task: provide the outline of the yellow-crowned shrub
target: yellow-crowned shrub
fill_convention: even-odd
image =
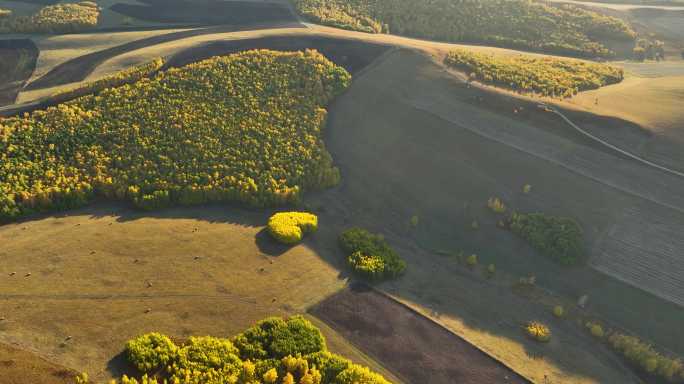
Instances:
[[[600,324],[592,322],[588,322],[586,325],[587,328],[591,334],[593,336],[597,338],[603,338],[605,334],[603,327]]]
[[[172,344],[167,337],[159,334],[148,334],[129,341],[127,345],[143,352],[142,354],[127,354],[130,362],[143,368],[144,374],[141,379],[122,377],[121,384],[147,384],[172,383],[197,384],[280,384],[284,383],[299,384],[390,384],[382,376],[328,351],[320,331],[309,322],[301,317],[294,317],[288,320],[273,317],[260,322],[232,340],[207,336],[203,337],[190,337],[187,342],[174,348],[173,354],[164,346]]]
[[[300,242],[303,238],[305,234],[317,232],[318,226],[318,219],[316,215],[310,213],[300,212],[280,212],[271,216],[268,223],[268,230],[273,238],[284,244],[295,244]]]
[[[548,326],[540,322],[532,321],[526,325],[525,329],[527,334],[532,338],[540,342],[548,342],[551,337],[551,332]]]
[[[370,280],[378,280],[397,277],[405,271],[406,267],[406,263],[387,243],[383,236],[371,233],[365,229],[359,228],[352,228],[343,232],[339,237],[340,246],[350,255],[346,258],[353,271],[363,277]]]
[[[502,200],[496,197],[491,197],[488,201],[487,205],[489,209],[495,213],[505,213],[506,211],[506,207]]]
[[[553,308],[553,312],[554,316],[558,318],[562,318],[565,314],[565,310],[563,306],[559,305],[558,305]]]

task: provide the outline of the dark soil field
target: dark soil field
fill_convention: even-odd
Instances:
[[[114,4],[110,9],[116,12],[141,20],[166,23],[229,24],[239,25],[261,23],[274,23],[291,22],[296,20],[289,7],[283,3],[267,2],[243,1],[197,0],[192,1],[186,0],[141,0],[147,5],[140,5],[120,3]]]
[[[357,73],[390,49],[390,45],[366,42],[350,39],[310,35],[286,36],[239,40],[217,41],[183,51],[171,57],[167,62],[166,67],[179,67],[208,58],[215,56],[225,55],[241,51],[253,49],[265,49],[287,51],[292,51],[308,49],[315,49],[337,64],[343,67],[353,74]]]
[[[408,383],[452,384],[513,383],[529,383],[528,381],[479,350],[472,345],[435,323],[388,297],[364,286],[358,286],[341,292],[325,300],[310,310],[312,314],[326,322],[352,342],[403,378]]]
[[[0,106],[14,103],[19,92],[34,71],[39,52],[34,43],[30,40],[26,39],[20,40],[0,40]]]

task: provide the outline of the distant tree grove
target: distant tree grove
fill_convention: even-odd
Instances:
[[[126,344],[125,353],[128,360],[144,374],[141,378],[131,378],[124,376],[120,381],[114,380],[112,384],[119,382],[123,384],[159,384],[165,382],[183,384],[368,384],[390,384],[385,378],[363,366],[357,365],[342,357],[329,352],[324,338],[320,331],[303,317],[296,316],[288,319],[273,317],[264,320],[232,339],[212,337],[190,337],[187,342],[177,346],[168,336],[156,333],[145,334],[131,340]]]
[[[96,3],[89,1],[83,1],[79,3],[70,3],[49,5],[42,8],[34,14],[29,16],[12,16],[12,13],[7,13],[0,10],[0,33],[19,33],[23,34],[42,33],[66,33],[82,31],[97,26],[100,13],[99,7]]]
[[[624,76],[623,70],[610,65],[579,60],[516,54],[486,54],[463,49],[457,49],[449,53],[445,60],[446,65],[464,71],[476,79],[484,83],[498,85],[522,93],[561,98],[570,97],[581,91],[600,88],[604,86],[621,82]]]
[[[81,206],[98,197],[129,201],[143,209],[155,209],[174,204],[189,205],[210,202],[237,202],[255,206],[268,206],[297,202],[305,190],[332,186],[339,181],[339,173],[322,141],[322,131],[326,117],[325,105],[349,85],[351,75],[315,51],[287,53],[259,50],[219,57],[159,73],[152,79],[144,78],[135,83],[107,89],[60,105],[19,117],[0,119],[0,221],[14,219],[30,213]]]
[[[460,41],[491,44],[492,45],[587,57],[608,57],[614,54],[604,43],[611,41],[634,41],[636,34],[633,29],[622,20],[568,4],[556,4],[534,0],[436,0],[426,1],[404,0],[293,0],[300,13],[315,22],[340,28],[371,33],[388,33],[453,42]]]

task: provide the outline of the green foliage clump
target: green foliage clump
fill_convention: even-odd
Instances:
[[[605,336],[605,332],[603,328],[600,324],[591,322],[589,322],[585,325],[591,334],[593,336],[600,339],[604,337]]]
[[[560,305],[556,305],[553,309],[553,314],[555,317],[560,318],[564,317],[565,313],[565,311],[564,307]]]
[[[563,217],[548,216],[540,213],[526,214],[514,213],[510,219],[510,229],[515,233],[528,241],[532,246],[543,254],[564,265],[573,265],[579,262],[583,254],[583,233],[581,228],[577,222],[572,219]]]
[[[632,28],[622,20],[578,7],[565,4],[555,4],[534,0],[440,0],[422,1],[400,0],[293,0],[300,13],[315,22],[336,27],[371,33],[391,32],[401,35],[454,42],[463,41],[581,56],[590,57],[614,55],[604,44],[608,41],[634,40],[636,35]]]
[[[621,354],[629,361],[648,373],[665,379],[674,383],[680,383],[684,382],[684,367],[680,359],[672,358],[664,356],[659,353],[650,345],[642,341],[636,337],[622,334],[616,332],[609,335],[608,342],[612,348]]]
[[[150,333],[138,337],[127,342],[125,349],[126,355],[129,361],[139,370],[143,372],[153,371],[158,368],[166,366],[169,362],[175,359],[177,355],[177,346],[168,337],[158,333]]]
[[[152,80],[144,78],[133,84],[112,88],[25,116],[2,119],[0,125],[0,221],[12,220],[30,213],[82,206],[97,196],[128,201],[143,209],[154,209],[174,204],[188,205],[212,202],[237,202],[255,206],[267,206],[298,202],[304,190],[333,186],[339,181],[339,173],[323,143],[321,133],[326,117],[324,106],[349,85],[351,75],[315,51],[295,52],[280,52],[257,50],[219,57],[158,73]]]
[[[69,33],[81,31],[97,26],[100,13],[99,7],[95,4],[91,2],[83,2],[81,3],[70,3],[49,5],[42,8],[36,13],[30,16],[9,17],[9,14],[4,17],[0,17],[0,33],[24,33],[28,34],[37,33]]]
[[[305,355],[326,350],[325,339],[318,329],[302,317],[296,316],[286,320],[275,317],[263,320],[236,337],[233,341],[239,351],[242,359],[261,360],[269,358],[280,359],[289,355]]]
[[[392,248],[390,247],[382,236],[373,234],[364,229],[358,228],[352,228],[343,232],[339,237],[339,241],[343,250],[349,254],[348,258],[348,262],[354,271],[362,277],[372,280],[379,280],[387,278],[395,278],[402,274],[406,268],[406,264]]]
[[[129,341],[127,345],[143,353],[127,353],[129,360],[145,374],[139,379],[124,376],[121,380],[122,384],[192,383],[201,384],[285,384],[390,384],[383,377],[342,357],[328,352],[320,331],[302,317],[294,317],[288,320],[269,318],[244,332],[233,340],[211,337],[192,337],[183,345],[177,346],[165,336],[158,334],[148,334]]]
[[[318,227],[318,219],[316,215],[303,212],[281,212],[275,214],[270,217],[267,228],[271,236],[281,243],[288,244],[295,244],[300,242],[306,233],[313,233],[317,231]]]
[[[444,61],[449,66],[465,71],[484,83],[497,85],[514,90],[521,93],[536,94],[544,96],[565,98],[570,97],[581,91],[599,88],[603,86],[622,82],[624,74],[622,69],[610,65],[571,59],[562,59],[550,57],[540,57],[528,55],[499,55],[480,53],[462,49],[458,49],[449,53]]]

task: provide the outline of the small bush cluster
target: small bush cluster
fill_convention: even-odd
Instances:
[[[343,232],[339,238],[339,242],[343,250],[349,254],[348,258],[348,262],[354,271],[361,276],[370,280],[379,280],[389,278],[394,278],[402,274],[406,268],[406,264],[392,248],[387,243],[381,235],[376,235],[360,228],[352,228]]]
[[[161,72],[151,79],[144,78],[132,84],[102,90],[96,95],[87,95],[58,106],[0,120],[0,221],[8,221],[36,212],[64,209],[85,205],[96,197],[129,201],[141,209],[151,210],[173,205],[194,205],[211,202],[236,202],[258,207],[297,203],[305,190],[329,187],[339,182],[339,173],[323,143],[322,132],[326,116],[324,106],[348,86],[351,76],[316,51],[284,52],[258,50],[217,57]]]
[[[487,206],[492,212],[502,214],[500,213],[505,213],[507,208],[506,207],[502,200],[497,197],[493,197],[488,200]]]
[[[591,335],[599,339],[603,338],[605,336],[605,332],[603,328],[600,324],[593,322],[589,322],[585,325],[589,331]]]
[[[300,242],[303,238],[305,234],[317,232],[318,226],[318,219],[316,215],[303,212],[281,212],[273,215],[269,219],[267,228],[271,236],[278,241],[284,244],[295,244]]]
[[[569,218],[562,217],[548,216],[540,213],[526,214],[514,213],[510,219],[510,229],[515,233],[528,241],[532,246],[543,254],[564,265],[573,265],[578,263],[583,254],[583,233],[581,228],[577,222]]]
[[[635,46],[633,50],[633,59],[639,61],[643,61],[647,59],[659,61],[665,59],[665,53],[664,42],[657,40],[652,40],[641,38],[636,41]]]
[[[81,31],[97,26],[100,13],[99,7],[94,3],[89,1],[85,1],[80,3],[70,3],[50,5],[42,8],[35,14],[30,16],[9,17],[9,14],[5,18],[0,17],[0,33],[69,33]]]
[[[559,305],[558,305],[553,308],[553,315],[558,318],[560,318],[564,317],[565,313],[565,310],[563,306]]]
[[[634,40],[636,35],[630,26],[621,20],[575,6],[555,4],[534,0],[437,0],[425,1],[403,0],[294,0],[294,4],[300,13],[315,22],[340,28],[372,33],[393,33],[415,37],[454,42],[459,41],[475,42],[520,49],[538,50],[553,53],[592,57],[613,55],[604,42],[619,40]]]
[[[527,334],[532,338],[537,341],[542,342],[546,342],[550,341],[551,337],[551,332],[548,326],[540,322],[532,321],[526,325],[525,329]]]
[[[608,337],[608,342],[610,346],[625,357],[629,361],[648,373],[665,379],[673,383],[684,383],[684,367],[680,359],[676,359],[664,356],[659,353],[650,345],[642,341],[636,337],[626,335],[615,332]]]
[[[140,379],[124,377],[119,381],[123,384],[158,384],[167,382],[174,383],[231,384],[390,384],[381,376],[340,356],[329,353],[321,332],[304,318],[298,316],[286,320],[281,318],[270,318],[260,322],[232,340],[207,336],[203,337],[192,337],[183,345],[176,345],[166,336],[156,333],[143,335],[128,342],[126,346],[126,355],[129,361],[144,374]]]
[[[449,66],[467,72],[473,77],[484,83],[501,86],[522,93],[562,98],[570,97],[581,91],[599,88],[608,85],[618,83],[623,80],[624,74],[622,69],[610,65],[570,59],[562,59],[550,57],[540,57],[528,55],[488,54],[461,49],[450,52],[444,62]]]
[[[7,18],[11,16],[13,12],[11,10],[5,9],[0,8],[0,19]]]

